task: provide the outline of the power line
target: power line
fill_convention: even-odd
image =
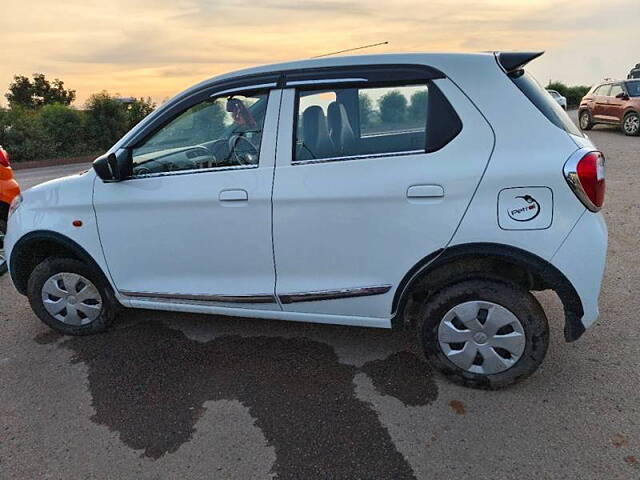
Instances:
[[[385,42],[381,42],[353,48],[342,50],[324,54],[311,57],[312,58],[317,58],[334,55],[347,52],[363,49],[374,47],[382,45],[385,45],[389,43],[388,41],[383,41]]]

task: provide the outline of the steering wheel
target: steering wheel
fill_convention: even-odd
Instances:
[[[258,155],[258,151],[251,141],[241,135],[232,135],[229,140],[228,144],[231,161],[241,166],[254,165],[257,163]]]

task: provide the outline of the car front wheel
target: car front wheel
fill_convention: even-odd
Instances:
[[[101,275],[84,263],[75,259],[58,257],[53,257],[45,260],[34,269],[28,281],[28,296],[31,307],[38,317],[51,328],[61,333],[69,335],[84,335],[97,333],[107,330],[114,318],[117,311],[117,302],[113,296],[110,286],[106,284]]]
[[[591,130],[594,125],[591,115],[588,110],[584,110],[580,112],[579,117],[579,125],[581,130]]]
[[[497,389],[517,382],[532,374],[544,359],[549,341],[549,331],[546,315],[537,300],[527,291],[518,286],[494,280],[467,280],[445,287],[430,297],[422,312],[419,332],[425,355],[430,362],[447,377],[457,383],[476,388]]]
[[[640,135],[640,115],[635,112],[631,112],[626,114],[623,120],[622,125],[622,130],[625,135],[632,136],[636,136]]]

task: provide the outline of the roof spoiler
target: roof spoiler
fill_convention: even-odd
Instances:
[[[522,69],[526,64],[542,55],[545,51],[540,51],[538,52],[495,52],[496,59],[500,66],[504,69],[506,73],[511,73]]]

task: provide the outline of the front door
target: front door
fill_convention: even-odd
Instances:
[[[278,110],[281,91],[251,91],[210,98],[191,106],[131,149],[132,177],[118,183],[104,183],[97,178],[94,189],[94,204],[100,236],[109,272],[119,292],[128,296],[172,299],[186,301],[208,301],[233,305],[251,303],[251,308],[278,308],[273,299],[274,273],[271,232],[271,198]]]
[[[349,323],[373,326],[389,326],[394,293],[404,275],[423,258],[447,244],[461,219],[490,156],[493,138],[489,125],[459,89],[445,79],[408,83],[401,80],[396,83],[377,82],[370,89],[366,84],[346,89],[340,84],[322,86],[321,80],[310,89],[288,89],[283,92],[273,201],[274,211],[274,242],[277,272],[277,293],[285,311],[314,315],[334,315],[334,323],[344,323],[339,317],[350,316]]]

